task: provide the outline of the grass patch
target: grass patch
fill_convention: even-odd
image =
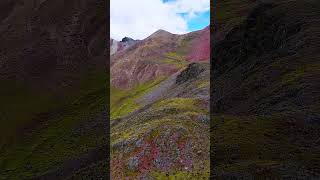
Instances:
[[[110,96],[111,98],[110,103],[111,119],[113,119],[121,117],[130,113],[140,108],[140,105],[136,103],[136,100],[151,90],[155,87],[161,82],[165,79],[165,77],[161,77],[156,80],[151,81],[147,83],[139,85],[135,87],[130,90],[123,90],[113,87],[111,87],[110,92]]]
[[[154,108],[158,108],[163,107],[169,108],[182,109],[188,111],[186,110],[191,110],[191,111],[199,109],[199,107],[198,106],[201,101],[199,99],[193,98],[173,98],[169,99],[163,100],[159,102],[154,105]]]
[[[199,83],[197,87],[200,89],[207,87],[211,86],[210,85],[210,81],[203,81]]]
[[[168,52],[170,53],[166,53],[165,56],[167,58],[165,58],[161,60],[163,63],[175,65],[177,68],[181,68],[185,67],[188,63],[185,59],[187,58],[183,55],[179,54],[176,52]]]

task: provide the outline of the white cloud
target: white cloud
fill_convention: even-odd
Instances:
[[[147,37],[157,30],[162,29],[176,34],[180,34],[188,32],[187,19],[185,19],[177,13],[187,13],[188,17],[192,17],[196,15],[196,13],[203,12],[209,10],[209,0],[179,0],[171,1],[167,3],[162,2],[162,0],[111,0],[110,3],[110,36],[116,40],[120,40],[126,36],[136,39],[143,39]]]
[[[168,3],[171,7],[176,13],[187,13],[191,15],[191,16],[197,13],[204,12],[210,10],[210,0],[177,0],[173,1],[169,1]]]

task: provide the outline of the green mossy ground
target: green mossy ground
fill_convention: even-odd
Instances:
[[[96,164],[94,164],[84,169],[81,169],[72,176],[71,176],[65,179],[75,180],[73,179],[106,179],[110,176],[109,175],[107,171],[108,166],[107,165],[108,162],[103,161]]]
[[[256,116],[229,116],[215,115],[212,120],[214,129],[213,133],[211,135],[211,140],[213,145],[213,149],[212,153],[214,158],[215,166],[215,173],[218,175],[238,172],[239,176],[246,175],[250,175],[256,178],[262,178],[281,179],[282,175],[280,169],[281,166],[286,165],[289,170],[298,170],[301,168],[308,168],[320,163],[320,157],[318,153],[319,150],[307,148],[297,145],[293,139],[297,135],[291,134],[290,129],[283,129],[289,122],[289,118],[281,115],[274,115],[262,117]]]
[[[106,104],[105,94],[107,90],[106,86],[107,78],[105,70],[93,70],[86,74],[87,79],[84,79],[78,84],[77,89],[67,89],[64,92],[66,96],[57,96],[57,93],[46,91],[32,92],[25,86],[15,91],[11,91],[10,95],[5,97],[0,106],[5,109],[6,115],[1,122],[1,138],[2,136],[0,155],[0,179],[23,179],[34,178],[58,167],[63,162],[69,159],[76,158],[94,148],[103,145],[104,137],[104,130],[102,125],[97,129],[86,129],[83,133],[79,133],[81,127],[85,127],[86,121],[103,111],[103,108]]]
[[[213,155],[215,164],[214,169],[217,175],[224,173],[225,174],[235,172],[242,175],[246,174],[250,174],[257,178],[267,178],[276,179],[282,177],[278,168],[285,164],[290,164],[298,169],[302,167],[306,167],[315,163],[320,164],[320,157],[317,150],[311,151],[295,144],[290,136],[289,131],[282,128],[289,122],[284,119],[286,117],[276,116],[265,117],[247,116],[243,117],[239,116],[229,116],[217,115],[213,117],[214,133],[211,134],[211,139],[213,146]]]

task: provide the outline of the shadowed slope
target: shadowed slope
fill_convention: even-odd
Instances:
[[[320,96],[319,87],[320,70],[319,65],[320,56],[319,51],[319,23],[320,15],[318,10],[320,6],[319,2],[313,1],[293,0],[295,1],[268,1],[268,3],[259,3],[255,6],[243,3],[239,8],[235,8],[235,12],[248,8],[252,9],[248,14],[238,18],[237,14],[231,15],[227,13],[218,15],[218,19],[227,19],[215,33],[216,39],[213,45],[213,57],[212,61],[214,65],[213,74],[213,109],[215,113],[213,117],[214,131],[212,138],[214,147],[212,152],[215,162],[215,178],[272,179],[296,178],[305,179],[316,179],[320,178],[319,162],[319,130],[320,126],[319,101]],[[227,8],[240,2],[238,1],[219,2],[219,7]],[[235,23],[235,19],[240,20]]]
[[[21,0],[6,9],[6,15],[1,15],[0,30],[1,34],[0,41],[0,82],[2,87],[0,91],[0,173],[0,179],[32,179],[60,169],[63,174],[56,173],[61,180],[68,177],[80,168],[84,169],[100,161],[107,161],[104,158],[92,161],[88,161],[80,166],[76,163],[67,163],[87,156],[98,147],[102,147],[105,143],[106,111],[106,102],[105,98],[107,77],[105,65],[106,61],[105,25],[105,14],[104,3],[98,3],[92,0],[78,1],[73,0],[69,1],[58,0],[32,1]]]

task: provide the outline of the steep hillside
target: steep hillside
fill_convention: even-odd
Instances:
[[[36,0],[32,1],[22,0],[6,0],[0,2],[0,100],[0,179],[33,179],[37,177],[44,177],[44,179],[64,179],[72,175],[76,172],[85,172],[93,178],[100,177],[106,177],[107,171],[96,174],[90,167],[96,166],[103,170],[106,163],[106,157],[101,154],[106,154],[105,130],[107,115],[106,107],[107,103],[105,95],[107,91],[106,52],[108,46],[105,41],[105,3],[91,0],[80,1],[74,0],[67,1],[61,0]]]
[[[320,91],[320,65],[319,33],[320,5],[319,1],[295,0],[285,0],[271,1],[223,1],[217,2],[217,8],[225,9],[217,12],[218,27],[213,36],[212,60],[213,92],[212,98],[213,102],[213,133],[211,137],[213,148],[212,154],[214,158],[214,178],[227,179],[320,179],[320,158],[319,154],[320,146],[319,142],[320,134],[320,111],[319,107]],[[227,11],[233,6],[233,11]]]
[[[208,178],[210,165],[209,158],[209,83],[210,78],[209,63],[209,28],[184,35],[176,35],[162,30],[158,31],[124,51],[111,55],[111,75],[110,79],[111,91],[111,179],[124,179],[129,177],[135,179],[145,178],[158,179],[171,178],[190,179]],[[199,54],[193,52],[199,50]]]

